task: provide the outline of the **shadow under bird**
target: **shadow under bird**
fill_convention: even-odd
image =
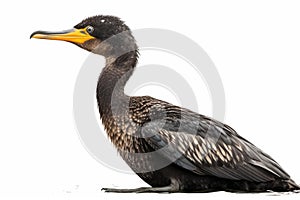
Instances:
[[[135,40],[129,28],[117,17],[100,15],[85,19],[72,29],[61,32],[55,32],[35,31],[29,38],[69,41],[84,49],[105,57],[106,64],[99,77],[97,85],[96,94],[100,115],[107,134],[121,156],[134,172],[143,180],[152,187],[129,189],[103,188],[106,192],[207,192],[218,191],[243,192],[286,191],[294,191],[300,188],[280,166],[275,160],[251,143],[239,135],[231,127],[218,121],[189,110],[149,96],[129,96],[124,93],[125,84],[132,74],[137,64],[138,56],[138,48]]]

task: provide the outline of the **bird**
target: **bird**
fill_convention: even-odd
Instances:
[[[218,191],[254,193],[272,191],[279,192],[298,191],[300,187],[296,184],[277,162],[259,148],[241,136],[232,128],[228,125],[209,117],[150,96],[128,96],[123,89],[136,68],[140,54],[137,43],[132,32],[122,19],[108,15],[96,15],[85,19],[71,29],[60,32],[36,31],[31,34],[30,38],[66,41],[105,58],[105,65],[99,76],[96,89],[96,97],[99,111],[102,122],[109,139],[113,144],[122,158],[127,164],[149,187],[131,188],[102,188],[105,192],[128,193],[154,192],[159,193],[188,192],[213,192]]]

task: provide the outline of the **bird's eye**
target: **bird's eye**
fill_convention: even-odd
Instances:
[[[86,30],[88,33],[92,33],[94,30],[95,29],[91,26],[88,26],[86,29]]]

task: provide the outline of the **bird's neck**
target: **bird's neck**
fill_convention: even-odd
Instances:
[[[96,95],[98,104],[99,111],[102,119],[105,120],[105,118],[110,119],[114,113],[114,112],[118,112],[121,108],[127,107],[129,102],[129,97],[124,92],[125,85],[128,80],[132,74],[137,62],[138,55],[138,51],[134,50],[126,53],[116,58],[112,56],[106,57],[106,65],[102,71],[98,80]]]

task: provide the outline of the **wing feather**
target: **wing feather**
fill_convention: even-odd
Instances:
[[[270,181],[279,178],[289,179],[289,176],[271,157],[264,153],[258,148],[240,136],[229,126],[217,121],[181,108],[173,106],[168,108],[165,120],[163,126],[160,119],[149,121],[142,131],[152,136],[146,137],[146,141],[156,150],[167,146],[168,151],[163,151],[163,156],[171,160],[180,167],[190,170],[197,174],[214,176],[227,179],[238,180],[246,180],[258,182]]]

